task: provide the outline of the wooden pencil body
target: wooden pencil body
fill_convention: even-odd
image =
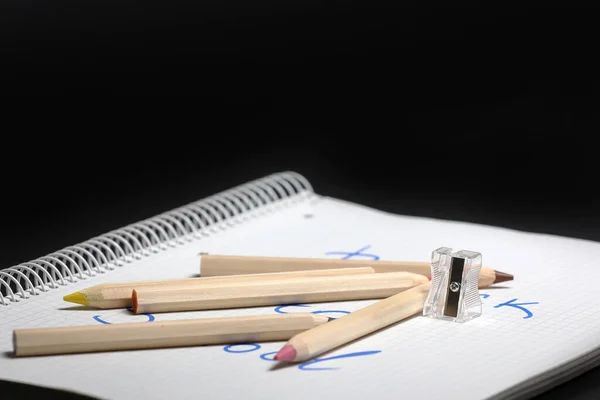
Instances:
[[[200,274],[205,277],[231,275],[280,272],[305,270],[338,268],[371,267],[377,272],[395,272],[406,271],[431,277],[431,266],[429,262],[407,261],[364,260],[313,258],[271,257],[250,256],[216,255],[206,254],[201,256]],[[479,287],[487,287],[493,284],[495,279],[495,273],[493,269],[482,267],[480,272]]]
[[[304,270],[270,273],[257,273],[259,274],[217,276],[185,279],[180,280],[150,281],[115,283],[100,284],[81,291],[87,298],[89,306],[102,309],[123,308],[130,307],[133,288],[152,288],[152,290],[163,290],[168,291],[186,288],[196,288],[205,287],[216,284],[244,284],[250,282],[260,282],[275,281],[287,279],[295,279],[301,277],[320,277],[350,275],[375,274],[375,269],[368,267],[360,268],[342,268],[304,271]]]
[[[295,361],[304,361],[376,331],[397,322],[422,312],[431,284],[428,282],[382,300],[332,321],[325,326],[320,326],[303,332],[293,337],[288,343],[294,347],[297,353]]]
[[[17,357],[26,356],[128,350],[222,344],[245,343],[288,340],[294,335],[327,322],[327,317],[305,313],[213,318],[157,322],[126,323],[120,324],[77,326],[14,330],[14,352]]]
[[[276,281],[262,282],[249,282],[243,285],[215,285],[210,287],[194,289],[186,288],[171,291],[157,290],[150,288],[134,288],[132,306],[135,313],[152,313],[263,306],[274,305],[372,299],[388,297],[428,281],[426,276],[406,272],[323,277],[306,277]]]
[[[203,254],[201,258],[200,275],[206,277],[243,274],[285,272],[304,270],[319,270],[337,268],[371,267],[377,272],[396,272],[403,271],[417,273],[423,275],[423,271],[430,273],[430,263],[424,262],[369,260],[363,260],[315,258],[275,257],[251,256],[219,255]]]

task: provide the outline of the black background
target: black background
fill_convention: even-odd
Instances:
[[[47,1],[4,2],[0,7],[0,92],[3,96],[0,156],[2,183],[0,268],[4,268],[274,172],[293,170],[308,178],[316,192],[399,213],[453,219],[600,240],[600,209],[596,193],[597,179],[598,85],[595,60],[597,10],[547,6],[540,8],[483,6],[478,2],[445,3],[304,0],[247,2],[233,1]],[[547,393],[541,398],[598,398],[597,370]],[[24,390],[11,386],[15,395]]]

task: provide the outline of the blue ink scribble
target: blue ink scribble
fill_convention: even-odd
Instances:
[[[484,299],[489,297],[491,295],[487,294],[480,294],[481,297],[484,298]]]
[[[273,310],[277,313],[283,314],[287,314],[287,312],[283,311],[284,308],[293,307],[311,307],[310,305],[300,304],[292,304],[288,305],[282,305],[278,306]],[[350,312],[349,311],[341,310],[316,310],[318,311],[313,311],[310,313],[315,314],[328,314],[333,313],[350,314]]]
[[[349,252],[335,251],[327,252],[324,254],[329,255],[343,255],[342,259],[349,259],[353,257],[357,257],[360,256],[369,258],[373,260],[378,260],[381,258],[378,256],[373,254],[367,253],[361,253],[365,250],[369,249],[372,245],[368,245],[354,252]]]
[[[373,350],[371,351],[367,351],[351,353],[334,356],[330,357],[320,358],[304,363],[297,367],[301,370],[309,371],[328,370],[335,370],[340,368],[334,367],[326,367],[322,368],[308,367],[314,364],[333,360],[338,359],[349,358],[369,355],[376,354],[381,352],[381,350]]]
[[[274,311],[277,313],[283,314],[287,314],[287,312],[283,311],[284,308],[293,307],[310,307],[309,305],[299,304],[291,304],[287,305],[282,305],[275,307]]]
[[[520,310],[526,313],[527,315],[523,317],[523,319],[527,319],[533,317],[533,313],[526,308],[521,306],[527,305],[538,304],[539,304],[539,302],[517,303],[512,303],[518,299],[516,298],[503,303],[499,304],[493,307],[495,308],[499,308],[505,306],[512,307]]]
[[[258,344],[254,343],[250,343],[246,344],[232,344],[228,345],[223,348],[224,351],[230,353],[246,353],[250,352],[255,351],[261,348],[262,347]],[[234,350],[233,348],[239,346],[251,346],[251,348],[249,349]]]
[[[100,323],[105,324],[111,324],[111,323],[102,319],[100,315],[96,315],[92,317],[94,318],[93,319]],[[152,322],[155,321],[155,317],[151,314],[148,313],[144,314],[148,319],[147,323],[148,322]],[[131,312],[132,312],[132,308],[131,307],[127,307],[127,310]]]
[[[276,360],[274,360],[274,358],[268,356],[274,356],[279,352],[277,351],[273,351],[275,352],[271,352],[265,353],[260,355],[260,358],[266,361],[271,361],[276,362]]]
[[[97,316],[93,316],[93,319],[100,323],[105,324],[110,324],[110,322],[105,321],[100,318],[100,315],[95,315]]]
[[[341,310],[320,310],[312,312],[312,314],[328,314],[333,313],[350,314],[350,312],[349,311]]]

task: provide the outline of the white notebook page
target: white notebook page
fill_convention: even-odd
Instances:
[[[427,398],[478,399],[492,397],[550,370],[597,350],[600,346],[600,297],[592,285],[600,278],[597,260],[600,255],[600,244],[586,241],[533,234],[475,225],[393,215],[330,198],[322,198],[312,202],[291,206],[268,215],[249,220],[225,231],[87,280],[0,308],[0,378],[81,392],[106,399],[278,399],[285,393],[285,399],[332,398]],[[309,311],[339,317],[374,301],[339,302],[280,307],[266,307],[135,316],[124,310],[93,310],[67,303],[62,300],[63,295],[103,282],[167,279],[196,276],[199,268],[198,253],[202,251],[218,254],[256,255],[428,261],[432,250],[443,246],[482,252],[484,265],[515,275],[515,280],[481,291],[484,315],[463,325],[416,316],[306,363],[277,368],[272,358],[284,342],[211,346],[22,358],[12,358],[12,330],[24,328],[193,318]]]

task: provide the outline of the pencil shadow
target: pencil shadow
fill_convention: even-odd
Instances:
[[[81,306],[66,307],[58,308],[59,310],[68,311],[84,311],[95,310],[96,308],[91,307],[87,306],[79,305]]]
[[[491,287],[486,287],[485,290],[497,290],[510,289],[510,287],[506,286],[489,286]]]
[[[300,364],[302,364],[302,362],[277,362],[276,364],[272,365],[269,369],[269,371],[275,371],[284,369],[293,368],[297,367]]]
[[[13,351],[6,351],[1,353],[0,354],[5,358],[15,359],[16,357]]]

